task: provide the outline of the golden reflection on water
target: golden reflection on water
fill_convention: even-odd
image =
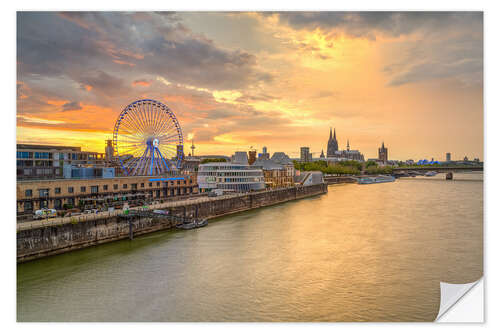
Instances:
[[[442,177],[400,179],[393,183],[366,185],[351,184],[330,186],[328,194],[235,215],[212,221],[206,228],[185,232],[162,232],[138,238],[132,242],[123,241],[18,265],[18,320],[27,321],[433,321],[439,309],[439,282],[466,283],[480,279],[483,269],[483,217],[482,174],[457,174],[454,181],[445,181]]]

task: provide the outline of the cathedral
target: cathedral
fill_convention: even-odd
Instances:
[[[346,150],[339,150],[338,143],[336,136],[336,130],[334,129],[332,136],[332,130],[330,127],[330,136],[328,141],[326,159],[335,161],[346,160],[356,160],[361,162],[364,161],[364,156],[357,150],[350,150],[349,140],[347,140],[347,145]],[[322,150],[321,158],[325,158]]]
[[[327,157],[336,157],[336,153],[338,150],[338,143],[336,137],[335,129],[334,128],[334,133],[332,138],[332,130],[330,127],[330,136],[328,141],[327,150]]]

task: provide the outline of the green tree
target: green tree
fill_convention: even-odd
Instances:
[[[226,159],[222,158],[205,158],[207,159],[203,159],[200,163],[201,164],[211,163],[220,162],[226,162]]]

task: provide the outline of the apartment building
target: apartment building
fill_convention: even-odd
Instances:
[[[118,205],[123,201],[132,202],[142,202],[161,201],[198,193],[198,188],[195,174],[179,174],[160,177],[142,176],[86,179],[60,179],[34,180],[22,180],[17,182],[17,209],[18,215],[29,214],[38,209],[49,208],[60,210],[75,207],[101,209]]]

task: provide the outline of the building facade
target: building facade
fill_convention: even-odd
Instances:
[[[451,153],[447,152],[449,153],[446,153],[446,162],[451,162]]]
[[[197,181],[200,191],[204,192],[216,189],[220,189],[241,192],[245,192],[255,190],[260,190],[265,188],[263,170],[258,166],[244,164],[228,163],[221,162],[217,163],[211,163],[201,164],[198,170]]]
[[[81,147],[40,145],[22,144],[17,144],[16,158],[17,168],[17,180],[32,179],[47,179],[62,178],[64,165],[83,165],[104,166],[106,162],[105,154],[101,153],[81,151]]]
[[[383,142],[381,147],[378,150],[378,159],[384,163],[385,164],[387,164],[388,158],[388,149],[385,147],[384,142]]]
[[[153,178],[149,176],[118,177],[112,178],[80,179],[25,180],[18,181],[16,186],[17,198],[17,214],[29,214],[36,210],[45,208],[62,209],[75,207],[90,208],[100,208],[118,205],[123,201],[160,201],[180,196],[199,193],[195,175],[180,174],[173,176],[167,176],[163,178]]]
[[[335,157],[335,153],[339,150],[338,146],[338,142],[336,137],[336,133],[335,129],[332,137],[332,130],[330,127],[330,135],[327,146],[327,157]]]
[[[301,147],[300,150],[300,161],[303,162],[312,162],[312,155],[309,151],[309,147]]]
[[[320,159],[326,160],[331,162],[335,162],[347,160],[354,160],[364,162],[364,155],[358,150],[351,150],[350,147],[349,140],[347,140],[347,145],[345,150],[339,150],[338,142],[336,136],[336,132],[335,128],[332,136],[332,131],[330,128],[330,136],[328,142],[326,159],[322,149]]]
[[[291,174],[286,166],[276,163],[270,159],[260,160],[255,162],[254,165],[262,168],[263,172],[265,185],[272,188],[292,186],[294,185],[293,171]],[[293,163],[292,166],[293,169]]]

